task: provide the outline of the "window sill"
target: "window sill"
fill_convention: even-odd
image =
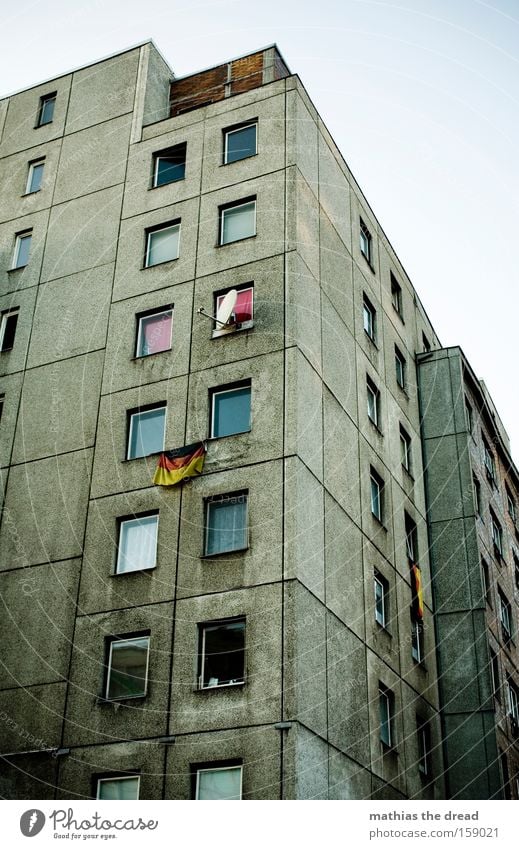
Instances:
[[[214,247],[219,249],[230,246],[230,245],[239,244],[249,240],[257,238],[257,233],[246,236],[239,239],[233,240],[229,242],[217,242]]]
[[[135,356],[129,359],[131,362],[135,362],[143,360],[165,353],[169,353],[172,351],[172,347],[159,351],[150,354],[144,355]]]
[[[24,192],[21,196],[21,198],[26,197],[39,193],[41,190],[42,189],[37,189],[30,192]]]
[[[148,697],[148,693],[140,695],[108,699],[107,697],[99,696],[96,698],[95,703],[100,706],[117,705],[117,706],[121,705],[124,706],[128,702],[134,703],[136,701],[144,701]]]
[[[213,339],[222,337],[231,336],[242,331],[251,330],[254,326],[254,320],[249,320],[247,321],[227,326],[218,330],[213,330],[211,337]]]
[[[363,252],[362,249],[360,252],[366,263],[374,275],[376,273],[375,269],[370,260]]]
[[[255,157],[258,156],[258,152],[256,150],[256,153],[248,155],[232,161],[231,162],[227,162],[223,161],[220,165],[220,167],[224,167],[238,163]]]
[[[405,477],[409,479],[410,482],[414,484],[415,480],[413,476],[409,470],[402,464],[402,468],[405,474]]]
[[[375,339],[370,336],[368,332],[364,329],[364,331],[365,335],[375,350],[379,351],[379,348],[377,344]]]
[[[221,557],[232,554],[241,553],[249,550],[250,546],[246,546],[244,547],[230,550],[226,551],[216,552],[208,554],[200,553],[200,559],[205,560],[211,560],[215,558]]]
[[[207,686],[203,687],[196,685],[193,690],[200,693],[205,692],[211,692],[223,690],[228,689],[232,689],[245,686],[245,679],[237,681],[230,682],[223,684],[219,684],[212,686]]]
[[[140,270],[148,270],[148,269],[166,265],[173,262],[177,261],[180,257],[178,256],[167,260],[166,260],[148,265],[143,265]]]
[[[378,527],[382,530],[387,533],[387,528],[379,518],[372,513],[371,512],[371,517]]]
[[[392,755],[396,757],[398,757],[398,751],[395,745],[394,744],[390,745],[386,744],[385,742],[381,740],[381,744],[382,750],[384,755]]]
[[[246,434],[251,432],[251,428],[248,428],[247,430],[235,432],[229,434],[213,436],[209,436],[205,441],[210,442],[216,441],[232,437]]]
[[[10,274],[14,272],[21,271],[26,268],[27,268],[28,264],[26,264],[22,266],[19,266],[7,269],[7,273]]]
[[[377,620],[375,618],[375,622],[378,627],[379,630],[383,632],[390,638],[392,638],[392,635],[387,626],[381,623]]]
[[[368,416],[368,420],[370,423],[372,427],[377,433],[380,437],[384,437],[384,434],[376,423]]]
[[[117,577],[127,576],[135,574],[139,574],[143,572],[149,572],[155,570],[157,567],[156,563],[155,565],[146,567],[119,572],[115,571],[111,572],[111,577]]]
[[[397,315],[403,325],[405,326],[405,322],[403,317],[402,315],[397,308],[393,305],[392,304],[394,313]]]
[[[185,180],[185,176],[183,177],[160,184],[156,185],[150,185],[149,188],[150,191],[157,189],[163,188],[174,184],[184,182]]]
[[[137,457],[126,457],[121,460],[121,462],[125,463],[146,459],[150,457],[158,457],[165,452],[165,448],[158,451],[152,452],[146,455],[141,455]]]

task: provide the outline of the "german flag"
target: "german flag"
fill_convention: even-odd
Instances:
[[[172,486],[188,478],[202,473],[206,451],[204,442],[191,444],[171,451],[163,452],[160,456],[153,481],[154,484],[164,486]]]
[[[421,572],[420,568],[415,564],[411,566],[412,607],[415,620],[422,620],[424,612],[423,597],[423,592]]]

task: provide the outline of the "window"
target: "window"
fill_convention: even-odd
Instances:
[[[25,190],[25,194],[30,194],[40,191],[43,175],[45,158],[42,158],[29,163],[27,182]]]
[[[499,559],[503,558],[503,535],[501,526],[492,510],[490,510],[491,533],[495,553]]]
[[[386,627],[388,619],[388,584],[385,578],[376,571],[375,570],[374,579],[375,615],[375,621],[383,627]]]
[[[514,577],[516,590],[519,592],[519,561],[518,556],[514,553],[513,557],[514,563]],[[3,400],[3,396],[0,396],[0,402],[4,401]],[[1,416],[1,410],[0,413]]]
[[[367,379],[367,407],[368,417],[377,428],[379,427],[380,409],[380,394],[378,389],[368,376]]]
[[[36,126],[39,127],[51,123],[53,119],[57,92],[53,92],[40,98],[39,107]]]
[[[507,690],[508,712],[514,721],[519,724],[519,690],[509,678],[507,681]]]
[[[196,770],[196,787],[195,798],[198,800],[240,800],[242,797],[242,773],[243,769],[241,765],[231,766],[223,766],[219,767],[215,766]]]
[[[482,568],[483,586],[484,591],[486,603],[492,606],[492,601],[489,570],[488,564],[483,558],[481,561]]]
[[[151,408],[130,413],[127,459],[133,459],[164,451],[164,443],[166,408],[165,403]]]
[[[382,523],[383,513],[383,494],[384,484],[382,479],[372,467],[370,469],[370,482],[371,504],[371,513],[378,521]]]
[[[145,515],[131,519],[119,519],[119,536],[116,571],[119,574],[152,568],[156,566],[157,538],[159,517],[157,513],[150,515]]]
[[[384,746],[389,747],[393,747],[393,735],[392,731],[393,717],[394,697],[392,692],[379,683],[379,704],[380,726],[380,739]]]
[[[511,640],[512,634],[512,617],[511,606],[501,591],[499,589],[499,597],[500,617],[503,639],[506,644]]]
[[[150,267],[159,264],[177,259],[179,255],[180,222],[176,222],[169,225],[146,231],[146,244],[145,267]]]
[[[200,625],[199,662],[198,677],[200,689],[243,684],[245,679],[245,619],[237,619]]]
[[[136,357],[143,357],[169,350],[171,349],[172,323],[173,310],[172,307],[165,307],[159,310],[136,315],[138,324],[137,330]]]
[[[248,544],[247,494],[242,492],[231,495],[219,496],[211,498],[206,501],[206,518],[204,553],[207,556],[246,549]]]
[[[185,179],[186,153],[187,147],[186,143],[182,143],[175,146],[160,151],[153,154],[153,171],[152,188],[159,187],[170,183],[179,181]]]
[[[413,565],[417,563],[418,559],[418,552],[417,529],[416,524],[406,511],[404,511],[404,520],[406,543],[406,552],[408,560]]]
[[[109,653],[106,688],[106,699],[119,699],[145,696],[147,689],[147,678],[150,636],[141,636],[124,639],[110,639],[109,644]]]
[[[19,308],[15,308],[1,313],[0,326],[0,352],[10,351],[14,345],[15,336],[19,312]]]
[[[220,221],[219,244],[222,245],[230,243],[256,235],[256,199],[252,198],[241,202],[231,204],[224,207],[220,207]]]
[[[97,784],[97,799],[104,800],[137,800],[139,797],[139,789],[140,777],[136,775],[131,776],[121,776],[98,779]]]
[[[214,438],[243,433],[250,431],[251,421],[251,385],[249,380],[247,383],[221,390],[217,389],[211,390],[211,411],[210,436]]]
[[[28,264],[30,250],[32,237],[32,231],[26,231],[16,235],[12,266],[12,269],[16,269],[24,267]]]
[[[484,459],[484,463],[487,477],[489,481],[494,486],[496,477],[494,456],[484,436],[483,437]]]
[[[4,393],[0,393],[0,422],[2,417],[5,400],[5,395]]]
[[[251,283],[241,288],[237,289],[237,298],[231,318],[232,323],[246,329],[252,325],[254,307],[253,303],[254,299],[254,288]],[[215,295],[214,314],[216,315],[226,294],[229,290]],[[227,328],[223,328],[216,323],[213,332],[213,337],[227,332]]]
[[[375,342],[376,336],[376,311],[366,295],[364,295],[363,304],[363,322],[364,330],[373,343]]]
[[[401,287],[392,272],[390,272],[391,292],[391,297],[392,305],[395,310],[401,318],[403,317],[402,300],[402,291]]]
[[[430,342],[424,332],[422,332],[422,348],[424,353],[430,352],[431,348]]]
[[[425,776],[430,775],[431,765],[431,738],[430,727],[426,720],[425,720],[418,715],[416,719],[417,723],[418,753],[418,769],[421,774]]]
[[[507,510],[510,517],[513,523],[515,524],[517,519],[517,515],[516,504],[514,499],[507,485],[506,490]]]
[[[418,663],[422,663],[424,659],[424,629],[423,622],[419,621],[412,621],[411,626],[412,631],[411,636],[412,659]]]
[[[465,409],[467,429],[471,434],[473,431],[473,409],[467,398],[465,396]]]
[[[396,380],[398,385],[403,389],[405,389],[406,377],[406,363],[405,359],[397,347],[395,345],[395,364]]]
[[[473,473],[473,485],[474,505],[477,516],[481,516],[481,487],[478,479]]]
[[[360,222],[360,248],[361,252],[364,256],[370,265],[372,264],[372,237],[370,231],[361,217]]]
[[[411,438],[404,428],[400,424],[400,438],[401,460],[402,465],[409,474],[411,473]]]
[[[491,685],[492,689],[492,693],[495,698],[499,701],[500,693],[500,686],[499,663],[497,654],[489,647],[490,661]]]
[[[224,164],[228,164],[257,154],[257,122],[253,121],[248,123],[229,128],[223,131],[224,135]]]
[[[508,764],[507,758],[505,752],[500,752],[500,758],[502,775],[503,783],[502,788],[505,799],[511,799],[511,793],[509,773]]]

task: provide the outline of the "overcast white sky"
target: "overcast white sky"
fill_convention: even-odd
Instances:
[[[512,441],[515,458],[519,462],[519,405],[516,389],[519,302],[517,261],[519,53],[519,0],[269,0],[210,0],[187,3],[161,0],[1,0],[0,97],[152,37],[177,75],[183,75],[276,41],[292,72],[297,72],[349,164],[409,274],[444,346],[460,344],[479,377],[486,381]]]

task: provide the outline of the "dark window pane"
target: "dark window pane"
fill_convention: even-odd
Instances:
[[[108,685],[107,690],[107,698],[112,699],[143,695],[146,691],[146,677],[149,641],[148,637],[132,639],[112,643]]]
[[[203,634],[203,656],[202,687],[220,686],[231,683],[241,683],[244,679],[245,621],[238,622],[224,623],[212,626],[205,626]]]
[[[212,437],[219,437],[246,432],[250,430],[251,392],[251,388],[249,386],[213,394],[213,412]]]
[[[225,162],[230,163],[256,154],[256,123],[233,131],[226,132],[226,151]]]

